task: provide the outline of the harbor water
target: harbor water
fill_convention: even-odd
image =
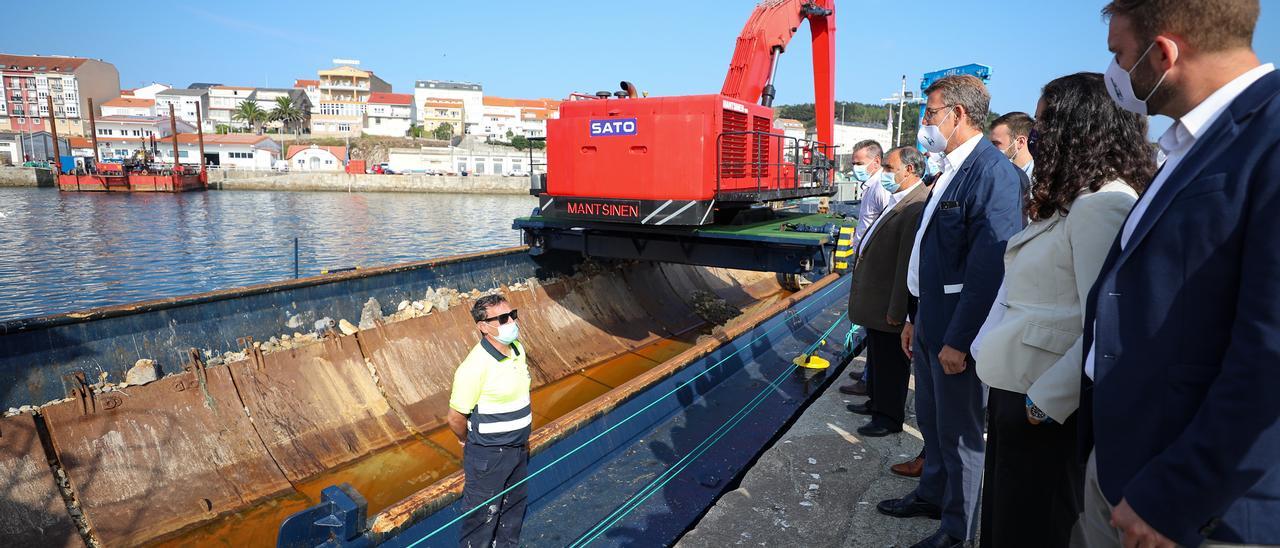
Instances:
[[[375,266],[454,255],[518,245],[520,235],[511,228],[511,219],[528,214],[537,203],[533,197],[508,195],[236,191],[185,193],[68,193],[46,188],[0,188],[0,296],[0,321],[209,291],[292,278],[295,272],[295,237],[297,241],[297,269],[302,276],[319,274],[322,270]]]

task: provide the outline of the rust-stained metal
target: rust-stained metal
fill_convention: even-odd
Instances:
[[[670,335],[682,334],[697,327],[703,323],[685,301],[687,297],[678,294],[653,263],[641,263],[622,270],[622,276],[626,282],[637,294],[637,301],[653,319],[666,328]]]
[[[90,124],[90,135],[92,142],[95,165],[100,163],[100,152],[97,138],[96,123],[96,116],[94,103],[92,98],[88,98],[88,112]]]
[[[132,545],[234,511],[266,498],[289,491],[291,486],[259,439],[240,402],[226,366],[176,374],[145,385],[96,394],[99,405],[87,408],[75,400],[47,405],[42,409],[59,459],[78,496],[86,519],[106,545]]]
[[[829,275],[802,290],[731,323],[715,338],[704,338],[684,352],[663,364],[633,378],[607,393],[562,416],[533,432],[530,439],[530,454],[537,454],[547,447],[573,433],[591,421],[606,414],[634,396],[674,374],[691,363],[708,355],[727,341],[742,335],[775,315],[784,311],[838,279],[837,275]],[[463,473],[459,471],[385,509],[370,519],[370,534],[375,543],[391,538],[418,521],[447,506],[460,498],[464,479]]]
[[[33,416],[28,413],[0,418],[0,490],[3,494],[0,498],[0,546],[84,546],[81,538],[69,515],[42,446]]]
[[[423,316],[386,324],[375,330],[366,330],[358,333],[359,341],[378,376],[383,391],[399,414],[410,422],[409,426],[422,433],[443,425],[454,370],[478,340],[474,322],[465,308],[460,306]]]
[[[292,481],[299,481],[409,437],[410,433],[397,417],[379,391],[365,363],[355,336],[345,336],[263,356],[259,347],[251,347],[250,358],[228,364],[242,401],[263,441],[285,475]]]

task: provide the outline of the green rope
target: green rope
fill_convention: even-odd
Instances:
[[[625,503],[591,529],[584,533],[571,547],[585,546],[593,541],[662,488],[728,433],[767,398],[798,366],[793,364],[787,368],[748,403],[691,451],[634,495]],[[848,313],[844,313],[806,350],[805,355],[812,353],[841,322]]]

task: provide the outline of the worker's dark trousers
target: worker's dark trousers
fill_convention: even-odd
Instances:
[[[484,446],[468,443],[464,449],[463,466],[465,480],[462,501],[462,511],[468,511],[479,506],[483,506],[467,515],[462,522],[460,545],[465,548],[512,547],[517,546],[526,508],[527,498],[526,484],[522,483],[500,497],[493,498],[508,487],[527,477],[528,447],[498,446]]]
[[[905,406],[911,369],[911,361],[901,349],[901,335],[897,333],[867,329],[867,362],[871,373],[868,385],[869,400],[873,418],[879,425],[892,429],[901,429],[905,418]],[[874,363],[874,368],[869,367]]]

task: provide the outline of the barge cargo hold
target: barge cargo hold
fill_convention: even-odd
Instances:
[[[166,541],[178,544],[199,528],[273,504],[291,511],[320,501],[315,483],[379,461],[377,455],[407,446],[456,462],[439,436],[453,369],[475,340],[465,295],[501,288],[521,311],[535,385],[624,404],[615,394],[634,375],[674,376],[673,363],[692,363],[771,317],[787,317],[789,299],[773,274],[643,262],[597,263],[555,253],[532,258],[524,247],[357,271],[101,309],[0,323],[0,404],[7,408],[55,401],[0,418],[0,545],[78,545],[88,538],[110,547]],[[390,317],[341,337],[323,326],[336,319],[358,319],[373,297]],[[588,407],[545,412],[538,436],[572,435],[575,428],[552,428],[573,416],[593,417],[601,408]],[[118,385],[138,359],[155,359],[163,377],[142,385]],[[745,312],[725,327],[713,328],[705,319],[728,310]],[[393,303],[428,301],[434,297],[432,309],[407,312]],[[590,368],[627,356],[650,356],[603,370]],[[423,486],[451,472],[443,467],[418,479]],[[282,334],[305,344],[263,344]],[[273,539],[279,518],[263,529]],[[261,544],[258,536],[236,545]],[[317,322],[327,334],[315,337]]]

